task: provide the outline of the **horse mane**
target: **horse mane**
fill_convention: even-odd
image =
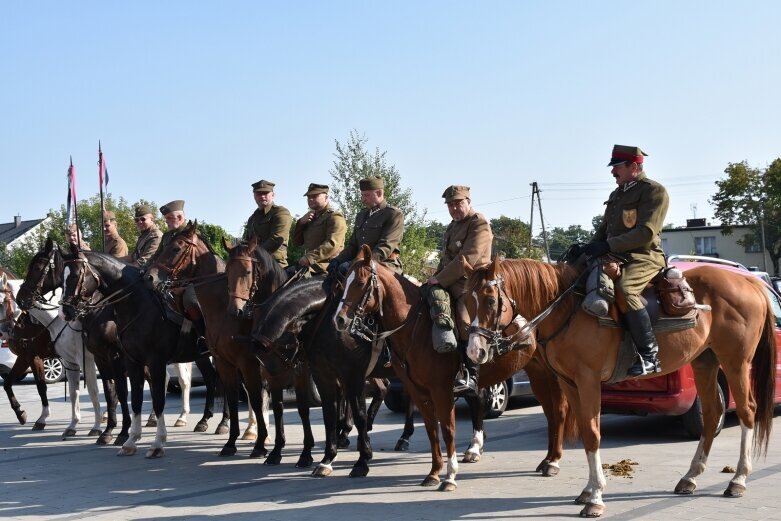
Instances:
[[[262,314],[263,320],[259,332],[268,339],[275,341],[285,333],[292,321],[310,313],[318,311],[322,308],[326,295],[323,289],[323,279],[319,277],[311,277],[294,282],[287,287],[273,293],[270,298],[257,310]]]
[[[531,259],[506,259],[498,263],[499,273],[503,276],[509,295],[524,295],[524,302],[529,302],[533,310],[539,311],[546,307],[568,287],[572,284],[578,275],[572,267],[563,263],[554,265]]]
[[[258,245],[255,249],[253,256],[258,261],[258,263],[266,268],[266,272],[262,274],[261,282],[259,286],[259,290],[263,291],[265,295],[270,295],[274,289],[279,288],[288,278],[286,273],[273,256],[273,255]]]

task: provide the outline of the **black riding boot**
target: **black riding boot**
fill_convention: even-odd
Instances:
[[[454,394],[477,394],[479,374],[479,365],[472,361],[466,354],[466,342],[460,342],[459,345],[461,351],[463,363],[454,383]]]
[[[625,317],[629,332],[634,342],[639,356],[637,358],[634,365],[628,370],[627,375],[634,377],[650,373],[655,373],[661,371],[660,363],[658,357],[658,344],[647,312],[644,308],[640,310],[631,310],[625,313]]]
[[[209,354],[209,349],[207,345],[205,336],[206,332],[205,323],[201,310],[197,307],[192,307],[187,312],[187,316],[191,321],[197,336],[197,347],[200,355],[204,355]]]

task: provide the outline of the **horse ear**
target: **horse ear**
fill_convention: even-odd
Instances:
[[[49,236],[48,238],[47,236],[46,242],[44,248],[45,252],[47,253],[51,252],[54,247],[54,243],[53,239]]]
[[[372,250],[367,244],[363,244],[359,253],[356,260],[362,260],[367,263],[371,261],[372,257]]]
[[[191,227],[192,227],[190,231],[190,235],[194,235],[196,233],[198,225],[198,223],[197,219],[193,222],[192,220],[190,223]]]
[[[257,237],[254,233],[250,238],[249,242],[248,243],[248,249],[249,251],[253,251],[257,248],[258,242]]]
[[[491,280],[495,279],[498,271],[499,265],[500,260],[499,255],[496,255],[491,263],[488,268],[488,279]]]
[[[227,240],[224,235],[222,236],[221,237],[223,246],[225,250],[229,252],[232,251],[232,250],[234,246],[229,242]]]

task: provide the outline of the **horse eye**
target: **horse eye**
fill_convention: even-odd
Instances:
[[[487,300],[487,302],[491,307],[495,306],[497,301],[495,297],[489,297]]]

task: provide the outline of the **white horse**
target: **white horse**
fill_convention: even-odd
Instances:
[[[84,372],[88,394],[93,405],[95,420],[87,436],[99,436],[101,432],[101,410],[97,380],[97,374],[94,355],[85,348],[82,333],[83,326],[80,319],[69,323],[61,316],[60,306],[53,304],[49,305],[37,302],[28,311],[31,317],[47,329],[54,345],[54,350],[61,359],[66,372],[72,411],[72,421],[63,433],[63,439],[76,435],[76,426],[81,419],[79,393],[80,371]],[[61,294],[61,289],[57,288],[56,292],[46,295],[48,302],[58,302]],[[38,421],[44,424],[49,411],[45,409]],[[14,294],[18,293],[18,286],[14,289]]]

